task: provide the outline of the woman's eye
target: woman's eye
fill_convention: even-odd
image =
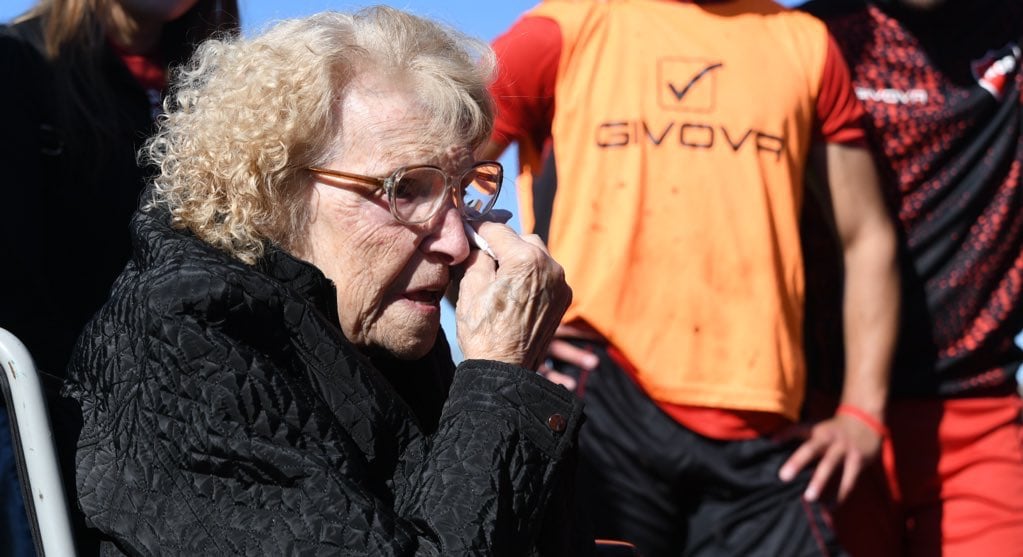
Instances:
[[[393,195],[395,199],[402,200],[411,200],[416,198],[422,189],[419,183],[414,178],[404,177],[395,184]]]

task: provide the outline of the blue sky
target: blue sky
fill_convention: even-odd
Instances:
[[[350,11],[372,4],[386,4],[443,22],[468,34],[490,41],[513,23],[518,16],[536,4],[539,0],[499,0],[491,2],[480,2],[476,0],[411,0],[403,2],[356,2],[340,0],[239,0],[243,30],[247,34],[262,28],[274,20],[303,16],[326,10]],[[6,21],[23,12],[33,4],[35,0],[4,0],[0,5],[0,21]],[[442,319],[443,326],[448,335],[457,360],[462,359],[454,338],[455,330],[451,308],[445,303]],[[497,204],[516,213],[514,192],[508,187]],[[515,168],[514,150],[509,150],[502,159],[506,169],[512,172]],[[511,226],[518,228],[518,218],[512,218]],[[509,176],[507,184],[513,183],[514,176]],[[783,3],[791,4],[794,0],[789,0]]]
[[[464,0],[413,0],[402,2],[357,2],[342,0],[239,0],[243,21],[243,27],[247,30],[257,30],[270,20],[307,15],[329,9],[347,11],[373,4],[385,4],[408,10],[414,13],[436,19],[485,39],[491,39],[510,24],[516,16],[535,4],[538,0],[500,0],[486,3]],[[4,0],[0,5],[0,20],[6,20],[24,11],[33,4],[35,0]]]

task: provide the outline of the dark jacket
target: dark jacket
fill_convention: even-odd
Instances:
[[[187,555],[294,555],[529,554],[539,545],[543,554],[568,553],[563,488],[572,483],[576,434],[581,421],[581,405],[569,392],[524,369],[491,361],[466,361],[454,369],[442,334],[432,352],[417,362],[372,362],[352,348],[339,329],[334,285],[314,267],[273,248],[254,266],[245,265],[190,235],[170,229],[163,214],[138,213],[133,222],[136,255],[115,284],[111,298],[84,331],[69,368],[68,392],[81,403],[85,421],[76,459],[80,503],[89,521],[125,553]]]
[[[82,327],[107,298],[111,285],[132,253],[128,227],[145,182],[146,171],[136,163],[137,152],[152,129],[152,110],[147,95],[112,51],[106,51],[100,70],[117,110],[115,117],[104,118],[105,133],[98,133],[87,126],[61,88],[53,63],[44,57],[40,21],[35,19],[12,26],[0,26],[0,74],[5,77],[0,89],[0,201],[5,216],[0,221],[0,250],[4,271],[0,276],[0,326],[14,333],[27,345],[41,371],[63,376],[73,345]]]
[[[136,154],[153,127],[151,106],[147,96],[117,56],[107,48],[101,60],[101,75],[117,114],[102,118],[106,130],[98,131],[88,126],[69,98],[69,87],[94,92],[75,81],[70,85],[60,79],[55,63],[45,57],[40,19],[33,19],[0,29],[0,115],[0,205],[5,215],[0,220],[0,265],[0,326],[14,333],[27,345],[44,379],[50,415],[66,485],[71,488],[73,445],[80,426],[77,409],[57,396],[74,343],[83,326],[108,297],[111,285],[131,256],[129,225],[147,174],[136,161]],[[89,555],[93,541],[76,514],[72,516],[81,555]]]

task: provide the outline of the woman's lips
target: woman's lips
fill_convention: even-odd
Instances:
[[[438,305],[443,297],[444,292],[440,289],[422,289],[404,293],[404,297],[415,302],[433,305]]]

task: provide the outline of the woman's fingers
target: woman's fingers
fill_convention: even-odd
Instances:
[[[478,225],[478,231],[485,239],[497,258],[497,265],[492,261],[484,265],[477,251],[467,262],[456,312],[459,343],[466,358],[492,359],[536,369],[546,354],[546,350],[571,299],[571,291],[565,281],[563,268],[550,257],[540,238],[533,236],[522,237],[505,225],[484,221]]]

